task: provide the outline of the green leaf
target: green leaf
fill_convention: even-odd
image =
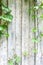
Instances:
[[[34,9],[37,10],[39,9],[39,6],[34,6]]]
[[[9,60],[8,61],[8,65],[13,65],[13,60],[11,59]]]
[[[9,9],[9,8],[2,4],[2,10],[6,12],[7,13],[12,11]]]
[[[0,31],[4,30],[3,29],[2,25],[1,27],[0,25]]]
[[[0,31],[4,32],[3,31],[7,28],[2,26],[4,25],[0,25]]]
[[[36,38],[32,38],[32,42],[38,43],[40,41]]]
[[[38,50],[37,49],[33,49],[33,53],[38,53]]]
[[[8,39],[9,35],[8,32],[7,34],[6,32],[5,37],[7,37]]]
[[[3,33],[4,32],[0,31],[0,39],[2,37]]]
[[[43,33],[40,33],[40,36],[43,37]]]
[[[43,10],[43,3],[41,3],[40,5],[40,9],[41,7]]]
[[[43,14],[39,17],[43,19]]]
[[[16,56],[15,61],[17,64],[20,63],[21,59],[19,56]]]
[[[1,24],[0,26],[0,37],[4,36],[6,28],[4,28]]]
[[[37,32],[37,30],[38,29],[34,28],[33,27],[32,32]]]
[[[11,14],[7,14],[7,15],[0,16],[0,19],[10,22],[12,21],[13,17]]]
[[[0,4],[2,9],[2,13],[3,12],[1,16],[0,17],[1,21],[0,28],[0,37],[4,36],[8,37],[10,35],[6,34],[8,28],[8,24],[12,21],[13,17],[10,13],[12,11],[7,7],[5,6],[7,5],[3,5],[2,1]]]
[[[32,15],[32,19],[33,19],[37,17],[36,15]]]
[[[2,37],[5,33],[6,28],[4,28],[1,24],[0,27],[0,37]]]
[[[4,24],[2,25],[1,26],[6,30],[8,27],[8,25]]]

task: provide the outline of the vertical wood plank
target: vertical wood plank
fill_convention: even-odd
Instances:
[[[18,57],[19,55],[20,59],[22,55],[22,21],[21,16],[22,18],[21,14],[22,16],[21,9],[21,0],[16,0],[16,53]],[[21,62],[20,65],[22,65]],[[23,59],[21,59],[21,60],[22,60]]]
[[[30,9],[32,8],[33,4],[34,4],[32,0],[29,0],[29,34],[28,32],[29,38],[28,39],[29,41],[28,46],[28,50],[30,54],[28,55],[30,55],[28,59],[29,62],[27,63],[30,65],[34,65],[34,52],[33,54],[34,43],[32,42],[33,34],[32,30],[34,27],[34,23],[32,17],[33,14]]]
[[[11,8],[12,12],[11,14],[13,15],[13,19],[11,24],[9,26],[8,32],[9,32],[8,45],[8,58],[12,58],[14,56],[15,52],[15,49],[16,39],[15,35],[16,37],[16,24],[15,13],[16,11],[15,6],[16,6],[15,2],[16,4],[15,0],[9,0],[9,7]]]
[[[29,42],[28,39],[28,29],[29,31],[28,25],[29,27],[28,20],[28,13],[27,15],[28,8],[28,4],[26,5],[24,1],[24,0],[22,1],[22,5],[23,3],[22,8],[23,9],[22,12],[23,12],[22,17],[22,65],[28,65],[28,59],[27,61],[28,57],[24,57],[23,53],[28,52],[28,47],[27,47]]]
[[[32,30],[31,32],[33,25],[33,23],[31,18],[33,17],[28,15],[30,13],[28,11],[29,7],[32,7],[31,6],[33,4],[29,3],[29,1],[27,5],[26,3],[25,5],[24,0],[23,1],[23,15],[22,18],[23,16],[22,25],[22,52],[24,52],[24,51],[28,53],[29,54],[28,57],[24,58],[24,56],[21,57],[23,57],[22,60],[22,65],[29,65],[27,64],[32,65],[34,63],[33,59],[34,61],[33,56],[32,50],[33,46],[31,39],[32,39],[32,32],[31,34]],[[31,4],[30,6],[27,6],[30,4]],[[29,19],[30,17],[30,21]],[[29,30],[29,28],[30,28],[30,29]],[[30,55],[31,55],[31,56],[30,57]]]
[[[6,39],[5,39],[2,44],[0,48],[1,48],[0,51],[1,51],[0,55],[1,53],[1,57],[0,60],[1,58],[0,65],[7,65],[7,43]]]
[[[36,60],[36,65],[42,65],[43,63],[41,62],[43,62],[42,58],[43,58],[42,54],[42,50],[43,44],[42,43],[42,39],[40,38],[41,41],[38,43],[38,52]],[[38,20],[39,23],[38,26],[39,30],[39,33],[43,31],[42,30],[43,25],[42,27],[43,24],[41,19],[39,17]],[[38,12],[38,16],[40,16],[42,14],[42,10],[39,10]],[[38,5],[39,5],[41,0],[37,0]],[[40,20],[42,22],[39,22]],[[40,15],[39,13],[40,11]]]

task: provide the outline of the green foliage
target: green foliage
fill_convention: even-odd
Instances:
[[[43,11],[43,0],[41,0],[41,2],[39,4],[37,4],[36,0],[33,0],[32,1],[30,0],[30,9],[28,9],[28,12],[30,16],[31,17],[32,14],[32,18],[34,22],[34,24],[37,24],[37,25],[34,25],[34,27],[32,30],[34,36],[34,38],[32,38],[32,42],[36,45],[36,43],[38,43],[41,40],[40,38],[42,38],[43,37],[43,33],[38,32],[39,30],[38,28],[36,29],[36,27],[38,27],[39,21],[38,18],[40,19],[43,19],[43,13],[38,17],[38,15],[37,14],[40,14],[40,11]],[[33,50],[34,53],[37,53],[38,52],[37,49],[35,48]],[[24,0],[26,4],[29,0]],[[24,53],[24,56],[28,54]],[[33,2],[33,4],[31,4],[31,2]],[[38,32],[38,35],[36,35],[37,33]],[[36,19],[37,19],[37,22],[36,22]],[[31,18],[30,18],[31,19]],[[31,21],[30,21],[31,22]],[[38,22],[38,23],[37,22]],[[43,30],[43,29],[42,29]]]
[[[2,11],[2,15],[0,15],[0,21],[1,19],[0,26],[0,38],[3,36],[8,37],[9,35],[10,34],[6,33],[8,28],[8,24],[12,21],[13,17],[11,13],[11,10],[2,3],[0,3],[1,7],[0,11],[1,10]]]
[[[29,0],[24,0],[25,3],[29,2],[27,1]]]
[[[13,65],[14,63],[12,59],[8,60],[8,65]]]
[[[43,2],[42,2],[39,7],[42,9],[43,9]]]
[[[37,32],[37,30],[38,29],[34,28],[33,27],[32,32]]]
[[[9,36],[9,34],[7,33],[5,35],[7,39]]]
[[[43,37],[43,33],[40,33],[40,37]]]
[[[2,35],[6,33],[5,30],[8,28],[4,25],[0,25],[0,37],[1,39]]]
[[[4,13],[10,13],[12,11],[8,8],[3,4],[2,5],[2,9]]]
[[[43,19],[43,14],[39,17],[42,19]]]
[[[40,41],[36,38],[32,38],[32,42],[37,43]]]
[[[33,6],[35,7],[32,9],[37,10],[39,9],[39,6]]]
[[[1,19],[5,21],[11,22],[13,17],[11,14],[8,14],[0,16],[0,20]]]
[[[32,19],[34,20],[34,18],[38,17],[36,15],[32,15]]]
[[[9,65],[14,65],[15,62],[17,65],[19,65],[19,64],[21,60],[21,58],[19,56],[15,55],[14,55],[13,59],[9,59],[8,62]]]
[[[14,55],[14,57],[16,64],[19,64],[21,60],[21,58],[20,57],[16,55],[15,57]]]
[[[37,49],[33,49],[33,53],[38,53],[38,50]]]

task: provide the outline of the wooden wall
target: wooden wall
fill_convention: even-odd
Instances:
[[[38,48],[38,53],[36,55],[36,60],[33,52],[34,47],[34,43],[32,42],[33,32],[32,34],[32,29],[34,26],[34,20],[32,20],[32,14],[30,14],[28,13],[28,9],[32,7],[33,3],[33,1],[31,0],[26,4],[25,5],[24,0],[8,0],[8,8],[9,6],[11,8],[13,17],[12,23],[10,24],[8,29],[9,37],[8,39],[4,39],[1,43],[0,41],[1,44],[0,49],[0,65],[8,65],[8,59],[13,57],[14,55],[15,54],[16,54],[21,57],[21,61],[19,65],[43,65],[43,38],[42,41],[37,44],[36,45],[37,50]],[[43,24],[43,22],[41,23],[39,23],[38,28],[39,32],[40,31],[39,28],[39,26],[41,30],[42,29],[41,26],[43,27],[42,23]],[[25,57],[24,58],[23,54],[25,51],[28,52],[29,55]],[[40,21],[37,17],[36,20],[36,26],[38,22],[41,21],[41,19]],[[39,16],[39,12],[41,11],[38,11],[37,16]],[[6,0],[5,1],[3,0],[5,4],[5,2],[7,2]],[[38,31],[37,33],[39,33]],[[39,4],[39,1],[38,2]]]

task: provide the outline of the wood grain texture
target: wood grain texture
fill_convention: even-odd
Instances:
[[[28,1],[27,5],[26,3],[25,5],[24,0],[8,0],[8,7],[12,10],[11,14],[13,15],[13,19],[8,28],[8,31],[9,35],[8,39],[9,40],[5,39],[2,41],[2,45],[0,47],[0,65],[8,65],[8,59],[12,58],[14,55],[14,54],[18,54],[16,55],[20,56],[21,60],[22,61],[18,64],[21,65],[34,65],[34,55],[33,51],[34,47],[34,43],[32,41],[33,36],[32,29],[34,26],[34,20],[32,18],[32,12],[31,15],[28,11],[28,9],[30,9],[31,8],[33,4],[32,0]],[[38,48],[38,53],[36,55],[36,65],[43,65],[43,37],[40,42],[37,44],[36,45],[37,50]],[[43,21],[42,23],[43,20],[36,18],[36,25],[38,21],[40,21],[42,22],[38,24],[38,28],[37,35],[40,31],[41,30],[42,30],[43,26]],[[28,54],[26,57],[22,54],[25,52],[29,53]],[[38,17],[43,11],[41,12],[39,11],[38,11],[37,15]],[[3,0],[3,4],[4,2],[6,5],[6,0],[5,1]],[[36,2],[39,4],[39,1]],[[40,14],[38,13],[40,12]],[[37,28],[37,25],[36,26]],[[40,27],[40,30],[39,29]]]

